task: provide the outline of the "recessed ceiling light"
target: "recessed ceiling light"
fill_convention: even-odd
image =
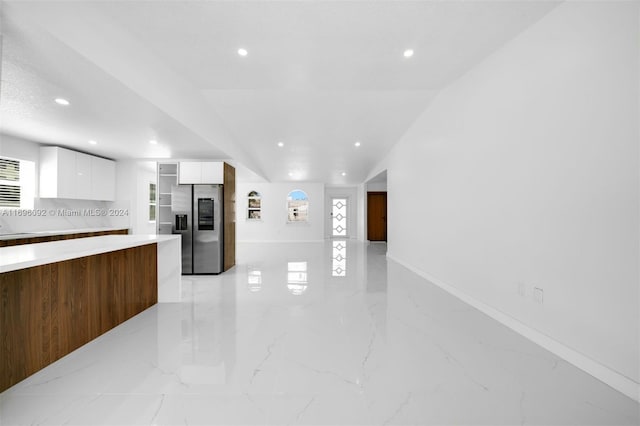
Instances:
[[[413,56],[414,52],[412,49],[408,49],[403,52],[404,57],[408,58]]]
[[[278,148],[279,147],[283,147],[284,146],[284,142],[281,142],[281,141],[277,143]]]
[[[96,145],[98,143],[94,140],[89,140],[88,143],[92,145]]]
[[[294,173],[293,172],[289,172],[288,175],[288,176],[293,177]]]
[[[239,48],[237,52],[240,56],[244,57],[248,55],[248,51],[247,50],[243,48]]]
[[[151,140],[150,139],[149,144],[156,145],[158,142],[155,140]]]
[[[359,147],[361,146],[361,142],[360,141],[356,141],[354,145],[355,147]]]
[[[346,176],[348,174],[346,172],[342,172],[341,174],[342,176]]]
[[[69,101],[63,98],[56,98],[55,101],[57,104],[65,106],[67,106],[71,103]]]

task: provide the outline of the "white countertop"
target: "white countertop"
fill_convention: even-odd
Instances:
[[[60,235],[77,234],[93,232],[112,231],[126,229],[121,227],[100,227],[98,228],[81,228],[60,230],[35,231],[22,233],[0,234],[0,240],[10,240],[28,238],[40,237],[56,235]]]
[[[179,239],[180,235],[108,235],[103,236],[21,245],[0,248],[0,273],[12,271],[62,261],[144,245]]]

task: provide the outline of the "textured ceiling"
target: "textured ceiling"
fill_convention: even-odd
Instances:
[[[41,141],[81,146],[87,150],[86,138],[101,141],[93,150],[115,158],[151,158],[169,155],[175,158],[229,158],[269,181],[302,180],[351,185],[362,181],[435,97],[437,92],[551,10],[557,2],[441,1],[299,1],[190,1],[10,2],[3,2],[4,36],[1,130]],[[72,105],[63,110],[50,100],[57,96],[71,97]],[[163,153],[151,152],[146,141],[150,138],[159,139]],[[409,47],[415,51],[413,58],[404,58],[402,52]],[[250,52],[245,58],[236,54],[239,46]]]

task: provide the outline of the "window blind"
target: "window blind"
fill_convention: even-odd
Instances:
[[[17,160],[6,159],[0,158],[0,180],[8,181],[19,182],[20,170],[20,162]]]
[[[15,160],[0,158],[0,207],[20,207],[20,201],[21,189],[19,179],[20,181],[20,162]]]

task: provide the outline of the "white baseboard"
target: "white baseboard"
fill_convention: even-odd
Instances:
[[[640,402],[640,384],[629,378],[548,336],[528,326],[514,318],[474,298],[454,287],[388,254],[388,258],[401,265],[482,312],[561,358],[636,401]]]

